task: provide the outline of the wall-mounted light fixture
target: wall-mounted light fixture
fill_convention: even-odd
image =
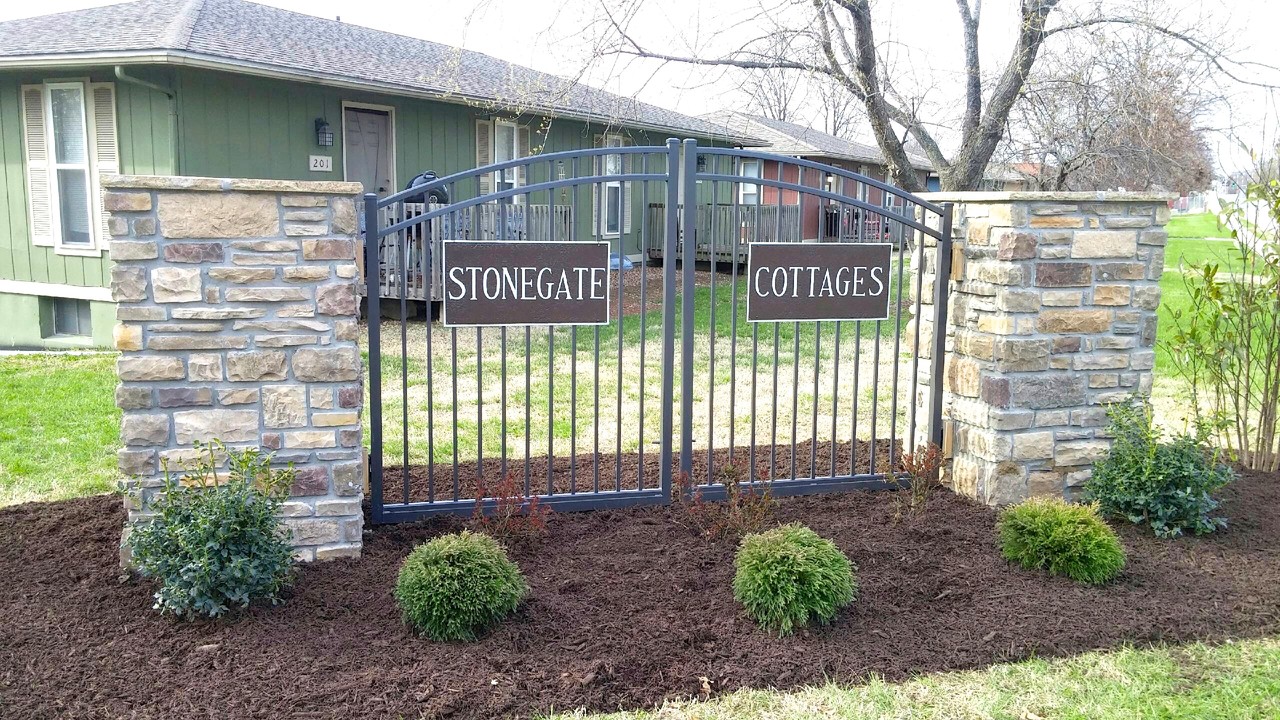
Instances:
[[[707,166],[707,160],[706,156],[699,155],[696,160],[696,168],[697,172],[701,173],[706,172]]]
[[[327,120],[323,118],[316,118],[315,122],[316,142],[318,146],[327,147],[334,145],[334,134],[331,130]]]

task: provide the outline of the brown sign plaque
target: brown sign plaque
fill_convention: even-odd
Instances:
[[[749,321],[881,320],[888,318],[891,245],[878,243],[778,243],[756,242],[749,245],[747,317]]]
[[[489,326],[539,324],[595,325],[609,323],[610,277],[609,260],[610,244],[606,242],[447,241],[443,241],[443,322],[445,326]]]

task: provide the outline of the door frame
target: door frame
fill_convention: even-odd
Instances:
[[[342,128],[342,160],[344,181],[352,181],[348,176],[346,131],[347,130],[346,113],[347,109],[384,112],[388,114],[389,124],[391,186],[386,194],[393,194],[399,191],[400,187],[398,180],[396,137],[396,124],[395,107],[386,105],[342,100],[341,104]]]

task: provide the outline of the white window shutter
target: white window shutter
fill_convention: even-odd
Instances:
[[[631,196],[632,184],[629,180],[622,183],[621,195],[623,206],[623,225],[622,230],[623,234],[632,232],[632,198]],[[629,155],[622,155],[620,164],[623,171],[626,173],[628,162],[634,160],[637,156]],[[623,144],[627,145],[631,144],[629,140],[623,140]]]
[[[118,174],[120,170],[120,163],[116,115],[115,89],[113,83],[92,83],[89,87],[91,96],[90,111],[90,120],[93,186],[97,191],[95,195],[97,199],[95,207],[99,221],[97,225],[100,229],[99,246],[104,248],[110,237],[107,225],[108,216],[102,205],[103,194],[99,178],[103,174]]]
[[[517,129],[517,158],[525,158],[531,156],[531,141],[530,128],[527,126],[519,126]],[[527,183],[527,166],[519,166],[517,173],[517,186],[525,186]]]
[[[482,167],[492,165],[494,156],[493,145],[493,124],[491,120],[479,119],[476,123],[476,167]],[[492,173],[484,173],[478,177],[478,195],[487,195],[493,191],[493,178]]]
[[[49,154],[44,106],[44,89],[42,85],[26,85],[21,88],[23,107],[23,126],[26,172],[29,218],[31,241],[35,246],[54,246]]]

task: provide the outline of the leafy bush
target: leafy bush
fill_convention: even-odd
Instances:
[[[289,541],[276,515],[296,476],[293,469],[270,468],[271,456],[252,449],[230,452],[217,440],[208,445],[196,444],[203,457],[180,480],[165,468],[163,495],[151,504],[156,517],[133,528],[126,540],[138,573],[161,583],[155,594],[155,609],[184,618],[219,617],[232,610],[246,608],[253,600],[264,599],[276,603],[291,579],[293,559]],[[218,476],[218,455],[226,453],[230,464],[225,479]]]
[[[1211,494],[1233,479],[1234,472],[1221,462],[1217,452],[1206,449],[1204,430],[1194,435],[1180,434],[1163,443],[1161,430],[1153,426],[1150,406],[1141,402],[1114,405],[1108,410],[1111,420],[1109,431],[1115,439],[1109,456],[1094,465],[1092,477],[1086,482],[1085,490],[1107,515],[1125,518],[1134,523],[1149,525],[1158,537],[1178,536],[1186,532],[1204,534],[1226,526],[1226,519],[1210,515],[1220,504]]]
[[[838,610],[854,601],[857,589],[852,562],[830,541],[822,538],[809,528],[798,524],[789,524],[762,533],[747,535],[741,542],[735,561],[736,571],[733,586],[735,599],[744,606],[748,615],[763,627],[785,635],[814,619],[825,624],[833,618]]]
[[[1172,325],[1167,340],[1162,342],[1175,374],[1185,380],[1190,391],[1190,408],[1197,425],[1212,430],[1218,444],[1228,449],[1247,468],[1272,472],[1280,470],[1280,182],[1271,170],[1257,172],[1245,186],[1245,201],[1224,203],[1222,217],[1236,244],[1214,262],[1180,264],[1187,302],[1185,307],[1172,306],[1160,321]]]
[[[541,505],[537,496],[526,496],[521,485],[513,475],[509,475],[493,488],[480,481],[472,517],[472,525],[476,530],[490,535],[500,540],[528,540],[545,534],[547,530],[547,520],[552,511],[548,507]],[[486,499],[494,499],[492,510],[485,512]]]
[[[1003,556],[1027,569],[1043,569],[1054,575],[1063,575],[1078,582],[1093,584],[1104,582],[1118,574],[1125,564],[1125,553],[1115,533],[1100,516],[1096,506],[1071,504],[1058,499],[1032,498],[1004,510],[997,522]]]
[[[735,465],[726,465],[721,469],[718,480],[724,491],[724,498],[721,502],[706,499],[701,488],[695,485],[688,473],[679,473],[675,479],[675,493],[678,509],[693,529],[700,535],[711,538],[729,537],[738,538],[748,533],[759,531],[768,520],[774,505],[770,482],[762,477],[754,483],[744,483],[742,474]]]
[[[394,593],[407,623],[428,638],[441,641],[475,639],[477,634],[514,611],[529,590],[516,564],[510,560],[502,546],[488,535],[464,531],[459,533],[438,537],[414,549],[402,564]]]

